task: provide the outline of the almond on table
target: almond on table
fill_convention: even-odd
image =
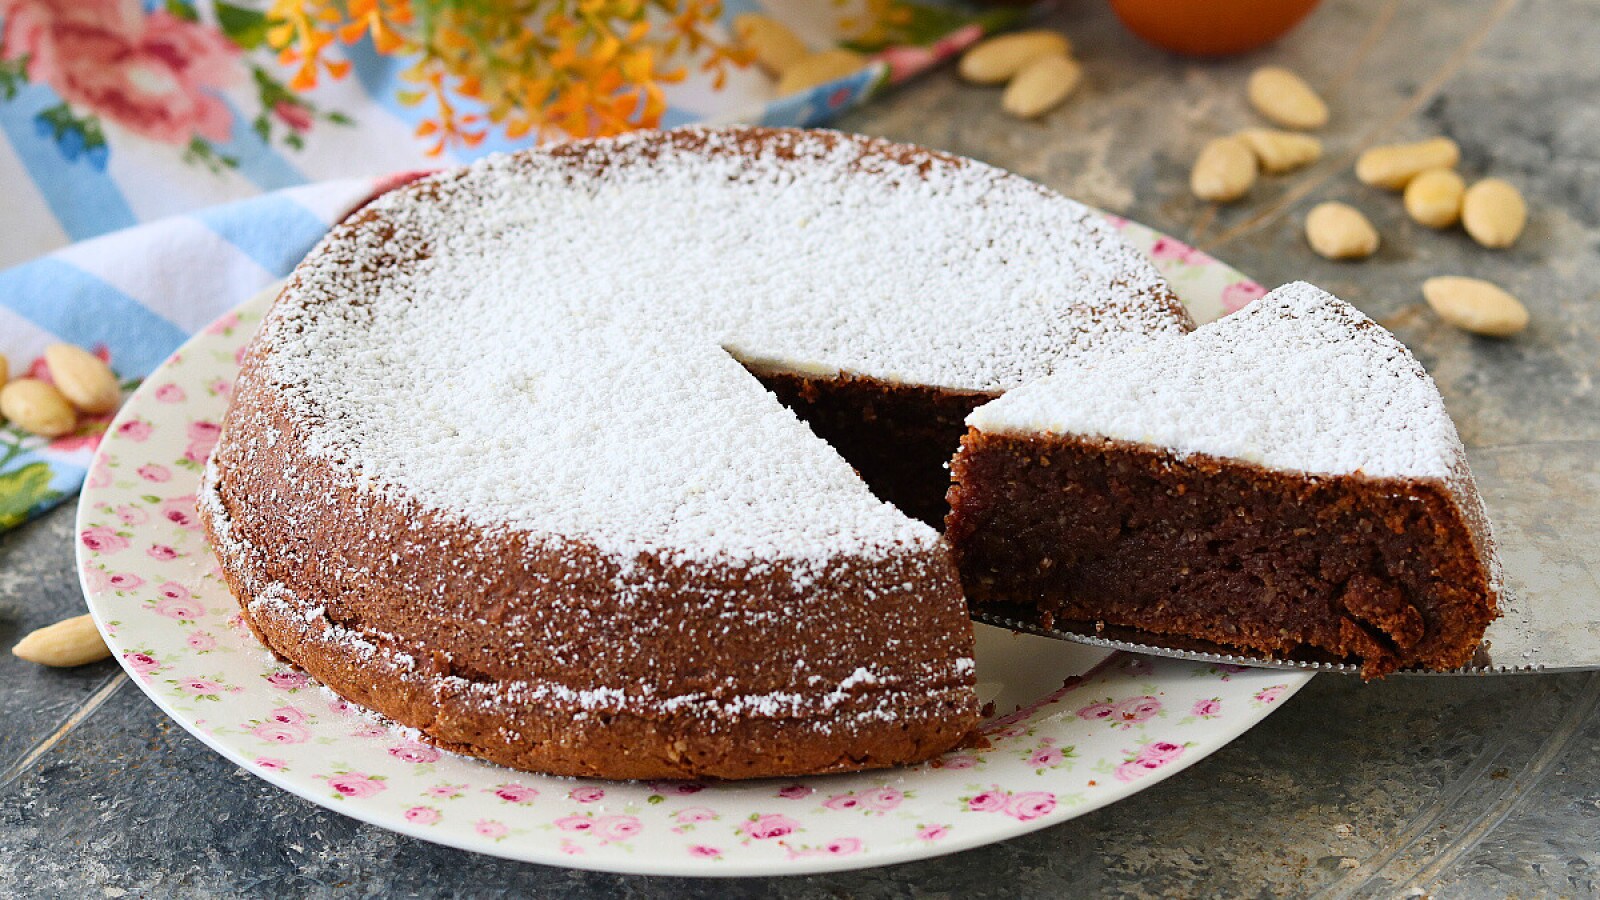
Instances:
[[[1237,137],[1245,143],[1257,157],[1262,171],[1271,174],[1282,174],[1302,168],[1315,162],[1322,157],[1323,146],[1320,140],[1312,136],[1294,132],[1263,128],[1249,128],[1238,132]]]
[[[1461,276],[1438,276],[1424,281],[1422,290],[1427,303],[1446,322],[1469,332],[1492,337],[1507,337],[1523,331],[1529,323],[1529,315],[1524,305],[1507,291],[1485,280]]]
[[[13,647],[12,654],[24,660],[52,667],[70,667],[83,665],[107,658],[112,654],[104,642],[90,615],[85,614],[32,631]]]
[[[1031,63],[1045,57],[1061,57],[1071,55],[1071,45],[1067,38],[1059,32],[1048,30],[1032,30],[1003,34],[980,41],[962,55],[958,68],[959,74],[966,80],[976,84],[991,85],[1005,83],[1020,73]]]
[[[1429,169],[1415,177],[1405,187],[1403,201],[1406,211],[1414,221],[1431,228],[1446,228],[1456,224],[1460,217],[1466,184],[1459,174],[1448,168]]]
[[[1314,130],[1328,124],[1329,112],[1325,102],[1299,75],[1286,68],[1270,66],[1257,69],[1250,77],[1247,86],[1248,98],[1252,106],[1264,117],[1282,127],[1300,130]]]
[[[1045,56],[1031,62],[1010,81],[1002,96],[1002,109],[1017,118],[1031,119],[1042,115],[1064,102],[1082,81],[1082,67],[1074,60],[1065,56]]]
[[[1191,172],[1190,184],[1192,192],[1201,199],[1216,202],[1230,202],[1244,196],[1255,182],[1257,174],[1257,157],[1241,139],[1234,137],[1216,138],[1207,143],[1198,156]]]
[[[1366,258],[1376,251],[1380,242],[1378,232],[1361,212],[1346,204],[1335,202],[1324,202],[1313,208],[1307,216],[1305,226],[1307,239],[1314,251],[1328,259],[1337,260],[1350,260]]]
[[[1486,248],[1501,249],[1511,246],[1520,236],[1526,224],[1527,212],[1525,201],[1515,187],[1502,179],[1486,178],[1474,184],[1466,191],[1462,201],[1461,217],[1464,228],[1473,239]]]
[[[1355,170],[1358,179],[1366,184],[1397,191],[1405,188],[1412,178],[1430,169],[1452,168],[1459,162],[1460,154],[1458,144],[1447,138],[1440,137],[1418,142],[1377,146],[1364,151],[1358,159]]]

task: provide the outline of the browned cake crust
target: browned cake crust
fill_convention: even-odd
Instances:
[[[533,544],[519,532],[496,532],[346,487],[304,452],[304,427],[246,374],[226,426],[278,430],[271,445],[223,442],[203,485],[200,512],[227,578],[251,625],[266,645],[341,694],[411,727],[442,745],[520,769],[604,778],[763,777],[887,767],[925,759],[956,745],[977,724],[970,666],[952,676],[950,662],[970,654],[970,629],[948,555],[840,563],[825,580],[798,591],[784,569],[691,568],[664,560],[641,560],[630,575],[619,574],[617,563],[576,542]],[[615,600],[619,577],[638,590],[624,609]],[[900,583],[902,596],[863,597],[886,583]]]
[[[1086,437],[990,435],[973,430],[954,462],[947,535],[955,549],[969,600],[975,608],[1015,602],[1030,605],[1046,618],[1130,627],[1160,635],[1191,637],[1284,657],[1310,647],[1361,664],[1366,678],[1413,666],[1445,670],[1467,664],[1497,609],[1486,568],[1484,523],[1474,520],[1443,481],[1295,475],[1199,454],[1184,455],[1133,443]]]

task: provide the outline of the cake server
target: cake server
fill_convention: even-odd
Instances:
[[[1479,675],[1600,669],[1600,487],[1600,441],[1565,441],[1469,449],[1468,458],[1491,520],[1505,572],[1506,586],[1499,619],[1491,624],[1472,664],[1449,672],[1403,671],[1397,674],[1442,675]],[[1360,666],[1332,658],[1270,659],[1203,642],[1188,642],[1129,629],[1097,628],[1094,623],[1056,623],[1045,629],[1025,611],[975,613],[976,621],[1019,631],[1120,650],[1227,665],[1297,669],[1358,674]]]

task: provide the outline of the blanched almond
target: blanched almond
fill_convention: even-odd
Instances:
[[[870,63],[866,56],[847,49],[837,48],[805,56],[789,65],[784,71],[778,82],[777,91],[780,96],[787,96],[859,72]]]
[[[1367,184],[1393,190],[1401,190],[1418,174],[1436,168],[1453,168],[1459,161],[1459,148],[1453,140],[1439,137],[1419,142],[1378,146],[1363,152],[1358,159],[1355,171],[1359,180]]]
[[[1249,101],[1262,116],[1283,127],[1301,130],[1319,129],[1327,123],[1329,115],[1327,106],[1317,93],[1297,74],[1283,67],[1262,67],[1250,75],[1247,88]]]
[[[1043,57],[1071,55],[1071,46],[1067,38],[1059,32],[1048,30],[1032,30],[1003,34],[980,41],[962,55],[958,69],[960,76],[971,83],[989,85],[1007,82],[1022,71],[1031,63]]]
[[[94,624],[90,615],[85,614],[33,631],[11,649],[14,655],[24,660],[48,666],[59,667],[79,666],[107,658],[111,653]]]
[[[1422,290],[1426,300],[1439,316],[1450,324],[1476,334],[1497,337],[1506,337],[1523,331],[1530,320],[1524,305],[1515,297],[1492,283],[1479,279],[1460,276],[1439,276],[1425,280]]]
[[[66,434],[76,428],[77,416],[69,402],[55,387],[43,381],[30,378],[23,378],[10,382],[0,389],[0,415],[22,429],[36,435],[53,438]]]
[[[733,30],[741,47],[750,51],[758,65],[775,77],[780,76],[792,65],[809,54],[809,49],[786,25],[768,16],[755,13],[745,13],[734,18]]]
[[[1320,140],[1312,136],[1286,131],[1262,128],[1251,128],[1240,131],[1237,136],[1247,145],[1256,156],[1262,170],[1270,174],[1280,174],[1290,172],[1315,162],[1321,157],[1323,148]]]
[[[1348,205],[1335,202],[1324,202],[1313,208],[1306,218],[1305,227],[1307,239],[1314,251],[1328,259],[1340,260],[1365,258],[1376,251],[1380,243],[1378,232],[1361,212]]]
[[[1216,202],[1230,202],[1244,196],[1257,178],[1257,157],[1243,141],[1235,137],[1211,139],[1205,146],[1197,158],[1191,173],[1190,185],[1193,193],[1201,199]]]
[[[1002,107],[1004,111],[1019,118],[1030,119],[1040,116],[1062,103],[1076,88],[1082,79],[1082,68],[1077,62],[1065,56],[1046,56],[1035,60],[1022,69],[1008,84],[1002,96]]]
[[[1527,216],[1526,204],[1517,189],[1503,179],[1489,178],[1475,183],[1464,195],[1461,214],[1463,225],[1471,237],[1484,247],[1497,249],[1512,246],[1520,236],[1526,224]]]
[[[1414,221],[1431,228],[1446,228],[1455,224],[1460,217],[1465,187],[1464,180],[1455,171],[1445,168],[1436,168],[1420,173],[1406,185],[1403,198],[1404,207]]]
[[[78,409],[88,414],[99,414],[114,411],[121,403],[121,390],[115,375],[108,365],[93,354],[74,345],[59,343],[46,347],[45,358],[51,377],[59,391]]]

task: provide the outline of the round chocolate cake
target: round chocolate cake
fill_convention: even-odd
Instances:
[[[219,446],[202,480],[201,512],[230,584],[263,642],[337,691],[453,749],[526,770],[613,778],[778,776],[890,766],[927,759],[959,743],[976,725],[971,628],[952,557],[935,528],[966,414],[983,402],[1048,372],[1077,350],[1134,334],[1187,331],[1191,324],[1156,272],[1091,211],[1023,179],[974,162],[902,145],[826,132],[690,129],[571,144],[488,160],[390,192],[335,229],[293,273],[247,354]]]

